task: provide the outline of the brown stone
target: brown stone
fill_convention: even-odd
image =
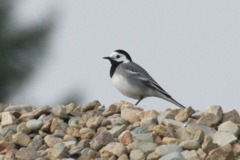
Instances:
[[[209,152],[208,156],[207,156],[206,160],[234,160],[234,155],[233,157],[232,149],[231,145],[225,145],[227,146],[223,146],[215,149]]]

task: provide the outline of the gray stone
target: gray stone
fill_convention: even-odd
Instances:
[[[101,103],[99,101],[95,100],[96,101],[93,101],[82,106],[81,107],[81,112],[85,112],[96,109],[100,106],[101,106]]]
[[[221,121],[223,113],[221,106],[210,106],[205,113],[197,122],[199,124],[203,124],[208,126],[212,126],[217,124]]]
[[[16,157],[19,159],[29,160],[33,160],[39,158],[40,156],[38,152],[37,151],[30,148],[20,148],[18,152],[16,152]]]
[[[206,153],[208,154],[211,150],[218,148],[218,145],[214,143],[213,144],[213,140],[211,136],[207,135],[204,137],[204,140],[202,144],[202,150]]]
[[[131,109],[125,108],[127,109],[123,109],[121,112],[121,117],[125,120],[131,123],[132,123],[136,122],[140,120],[140,117],[138,116],[141,111],[136,109]]]
[[[93,116],[95,117],[91,117],[87,120],[86,125],[88,128],[95,129],[99,126],[100,126],[100,125],[104,118],[103,116]]]
[[[138,141],[153,142],[154,142],[154,138],[152,133],[143,133],[141,134],[132,134],[134,139],[138,140]]]
[[[43,140],[42,136],[38,135],[37,134],[29,144],[28,143],[28,148],[30,148],[37,151],[43,144]]]
[[[111,104],[107,109],[107,111],[106,109],[103,113],[102,112],[103,116],[107,117],[112,115],[115,114],[120,114],[121,108],[121,104],[119,103],[113,103],[115,104]]]
[[[240,117],[238,112],[234,109],[230,111],[223,114],[223,118],[222,119],[223,122],[227,121],[231,121],[235,123],[240,124]]]
[[[193,150],[190,151],[186,150],[181,153],[185,159],[190,160],[201,160],[199,156],[198,155],[197,151]]]
[[[26,126],[29,130],[33,131],[37,131],[38,130],[42,127],[43,123],[41,120],[32,119],[32,120],[27,121]]]
[[[81,156],[77,159],[80,160],[94,160],[100,156],[99,153],[94,150],[90,148],[86,148],[82,150],[81,151]]]
[[[29,105],[11,105],[9,106],[3,111],[8,112],[13,111],[23,113],[31,112],[33,110],[33,106]]]
[[[113,127],[113,128],[108,131],[115,137],[118,137],[127,127],[128,126],[124,124],[122,125]]]
[[[151,117],[147,118],[141,119],[140,124],[142,126],[153,126],[157,125],[157,118],[152,118]]]
[[[159,160],[188,160],[186,159],[185,159],[181,153],[177,152],[173,152],[173,153],[168,154],[160,158]]]
[[[119,135],[118,139],[119,141],[120,142],[125,145],[127,145],[133,142],[133,138],[132,134],[128,131],[127,130],[123,132]]]
[[[52,110],[53,114],[58,117],[61,118],[67,118],[67,114],[66,109],[63,105],[57,105],[53,107]]]
[[[61,143],[63,140],[61,138],[53,136],[54,135],[48,135],[44,137],[44,142],[48,145],[46,146],[53,148],[51,147],[55,147],[53,146],[57,144],[57,143]]]
[[[156,153],[160,156],[164,156],[171,153],[177,152],[181,153],[179,152],[182,152],[182,147],[179,146],[175,144],[170,144],[168,145],[164,145],[158,146],[155,150]]]
[[[130,153],[130,154],[129,158],[130,156],[130,160],[143,160],[147,157],[145,157],[145,153],[141,150],[132,150]]]
[[[205,133],[203,134],[206,135],[213,137],[213,136],[216,132],[217,131],[213,128],[205,125],[199,124],[191,123],[187,126],[187,130],[191,133],[193,133],[197,131],[197,130],[201,130]]]
[[[192,108],[193,107],[187,107],[187,108],[180,110],[180,112],[175,116],[175,120],[177,121],[184,122],[195,112]]]
[[[190,150],[198,150],[196,149],[200,148],[200,144],[199,141],[195,140],[186,140],[188,141],[184,141],[179,144],[179,147],[180,145],[183,149]]]
[[[145,153],[148,154],[152,152],[156,149],[157,145],[156,143],[146,142],[140,142],[134,141],[134,142],[129,144],[128,146],[127,144],[127,149],[130,150],[141,150]]]
[[[82,139],[90,139],[95,135],[95,131],[93,129],[87,128],[84,128],[80,129],[79,133],[80,131],[80,135]]]
[[[240,132],[240,130],[237,124],[236,124],[231,121],[227,121],[225,122],[224,122],[218,126],[218,131],[229,132],[235,135],[236,136],[238,136]]]
[[[233,157],[232,149],[231,145],[226,145],[221,147],[220,147],[213,150],[209,153],[206,159],[207,160],[235,160],[234,155]]]
[[[21,115],[18,119],[18,121],[22,122],[26,122],[34,118],[34,113],[30,112],[25,113],[21,114]]]
[[[9,112],[2,112],[1,116],[2,114],[1,119],[1,124],[4,128],[4,126],[16,124],[17,121],[15,117]]]
[[[153,119],[157,119],[157,118],[159,114],[156,110],[146,110],[148,111],[143,111],[138,114],[140,115],[138,115],[141,120],[148,118]]]
[[[13,143],[17,144],[21,146],[25,147],[29,144],[31,140],[29,136],[28,135],[24,133],[19,132],[17,133],[13,135],[12,134],[12,139]]]
[[[114,137],[108,132],[105,132],[101,133],[94,137],[90,142],[90,147],[95,150],[99,150],[104,146],[111,142],[114,142]]]
[[[54,147],[54,152],[52,152],[54,157],[57,158],[62,158],[67,156],[68,152],[68,151],[65,145],[63,144],[65,143],[60,143],[62,142],[55,144]]]
[[[51,109],[52,108],[47,105],[39,107],[38,107],[32,110],[34,111],[31,113],[33,113],[35,117],[39,117],[40,115],[50,113]]]
[[[170,119],[166,119],[166,117],[163,121],[164,125],[173,129],[176,130],[176,129],[184,127],[184,123]]]
[[[217,131],[214,136],[213,139],[213,143],[215,143],[219,145],[219,146],[223,146],[228,144],[232,144],[230,143],[237,141],[237,137],[233,134],[228,132]]]
[[[154,134],[165,137],[174,137],[173,130],[170,128],[162,125],[158,125],[154,127],[153,130]]]
[[[126,148],[122,143],[116,142],[112,142],[108,144],[100,150],[100,154],[103,155],[104,155],[104,152],[107,152],[118,157],[122,156],[121,155],[126,153],[127,151],[126,152]]]

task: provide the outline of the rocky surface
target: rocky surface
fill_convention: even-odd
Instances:
[[[237,111],[233,110],[223,113],[221,106],[210,106],[205,110],[200,112],[194,110],[191,106],[184,109],[168,109],[164,111],[149,110],[145,111],[144,109],[126,102],[121,102],[110,105],[107,109],[96,100],[87,104],[80,106],[73,104],[64,105],[35,107],[28,105],[18,105],[0,104],[0,160],[14,159],[35,160],[61,159],[70,160],[109,160],[206,160],[233,160],[240,159],[240,142],[238,139],[240,135],[240,117]]]

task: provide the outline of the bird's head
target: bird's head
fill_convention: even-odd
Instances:
[[[126,51],[122,50],[116,50],[109,55],[111,56],[105,57],[102,58],[106,59],[110,60],[111,63],[128,63],[132,61],[131,57],[130,56]]]

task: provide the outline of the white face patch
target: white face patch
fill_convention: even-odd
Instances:
[[[126,56],[123,54],[115,52],[112,52],[109,57],[111,57],[111,59],[117,62],[129,63],[131,61],[129,60],[128,60]]]

